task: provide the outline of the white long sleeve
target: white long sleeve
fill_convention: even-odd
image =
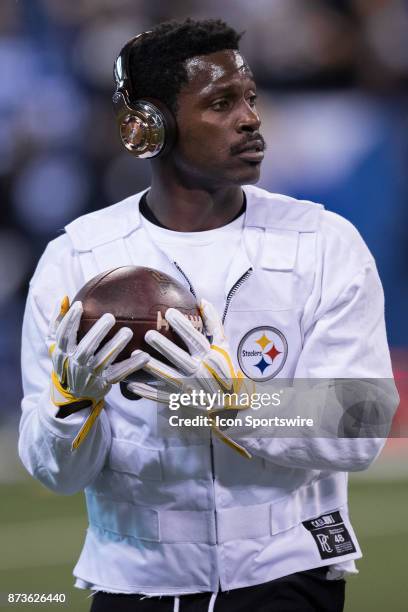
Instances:
[[[286,467],[343,471],[355,471],[367,469],[381,451],[399,400],[393,377],[385,328],[383,291],[373,258],[356,230],[347,221],[329,213],[325,213],[336,220],[335,233],[331,222],[324,236],[314,289],[303,311],[304,341],[294,376],[295,381],[310,380],[314,387],[311,391],[295,394],[294,403],[290,408],[290,416],[316,416],[318,425],[311,430],[304,428],[303,433],[292,438],[283,437],[278,431],[261,432],[263,437],[246,438],[240,441],[251,451],[267,460]]]
[[[71,256],[66,236],[62,236],[48,246],[40,261],[31,283],[25,311],[22,336],[22,372],[24,396],[22,403],[22,416],[20,425],[19,448],[19,455],[28,472],[49,488],[62,494],[72,494],[82,489],[92,481],[102,468],[110,442],[110,428],[107,417],[103,412],[83,444],[75,452],[70,451],[72,442],[89,413],[89,409],[82,410],[64,419],[55,418],[56,408],[50,399],[50,378],[52,366],[45,341],[51,316],[56,303],[65,295],[73,296],[82,282],[80,272]]]

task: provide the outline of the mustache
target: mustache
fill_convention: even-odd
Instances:
[[[260,133],[256,133],[238,143],[235,144],[230,147],[230,155],[236,155],[241,153],[249,148],[254,144],[259,147],[261,151],[266,151],[267,147],[265,140]]]

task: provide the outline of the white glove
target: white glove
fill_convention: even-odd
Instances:
[[[48,341],[53,367],[51,378],[51,400],[59,409],[56,418],[63,418],[86,407],[91,407],[93,411],[74,441],[73,448],[77,448],[86,436],[103,407],[103,398],[110,390],[113,384],[124,379],[133,372],[142,368],[148,361],[148,355],[138,350],[129,358],[114,365],[112,363],[134,335],[129,328],[123,327],[97,352],[98,346],[115,324],[115,317],[111,314],[104,314],[92,327],[77,345],[77,335],[83,310],[81,302],[77,301],[70,308],[69,300],[66,296],[61,304],[59,313],[51,325]]]
[[[200,306],[200,311],[207,333],[212,339],[212,345],[205,336],[195,329],[189,320],[181,313],[173,308],[168,309],[165,315],[167,321],[188,347],[189,353],[180,348],[160,333],[154,330],[147,331],[145,341],[169,360],[175,367],[169,366],[151,357],[143,369],[150,373],[155,378],[166,383],[166,390],[160,390],[145,383],[130,383],[127,388],[133,393],[154,401],[170,404],[170,393],[190,393],[195,390],[213,394],[234,393],[243,392],[246,382],[241,371],[236,371],[230,355],[230,351],[221,320],[212,304],[203,299]],[[223,433],[216,425],[212,424],[212,432],[246,458],[252,457],[249,452]],[[207,413],[210,417],[224,410],[240,410],[247,409],[248,405],[230,404],[218,405]],[[254,392],[253,387],[249,394]]]

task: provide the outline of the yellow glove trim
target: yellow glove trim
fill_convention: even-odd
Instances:
[[[96,369],[95,367],[95,373],[99,373],[98,374],[105,368],[106,364],[116,349],[115,348],[109,353],[108,353],[104,360],[101,363]]]
[[[252,455],[245,448],[234,441],[223,433],[219,428],[214,425],[211,426],[213,432],[217,437],[231,448],[237,452],[242,456],[248,459],[252,459]]]
[[[60,306],[60,310],[58,315],[55,320],[54,325],[58,325],[67,313],[70,307],[70,301],[68,296],[66,295],[61,301]],[[56,343],[54,342],[55,343],[51,344],[48,350],[49,356],[53,356],[52,355],[56,347]]]
[[[94,405],[96,401],[95,398],[89,397],[81,397],[79,398],[75,396],[65,388],[62,385],[55,371],[52,371],[51,376],[52,382],[55,388],[67,401],[63,401],[59,402],[54,398],[51,392],[51,399],[54,404],[59,407],[69,405],[67,404],[83,401],[90,401]]]
[[[94,405],[90,414],[74,439],[71,446],[71,452],[76,451],[86,438],[95,422],[102,410],[104,405],[104,400],[102,399]]]
[[[58,317],[61,321],[64,316],[65,316],[68,311],[70,307],[70,301],[68,296],[66,295],[65,295],[61,302],[60,308],[60,312]]]
[[[221,379],[214,369],[205,362],[203,360],[203,365],[212,376],[225,391],[228,391],[232,388],[222,379]]]
[[[246,378],[240,369],[239,371],[238,369],[237,376],[234,380],[234,392],[239,393],[244,389],[247,394],[251,397],[254,392],[255,394],[256,388],[255,382]],[[252,388],[248,390],[248,384],[250,384]]]
[[[155,368],[148,363],[142,368],[145,370],[149,372],[156,373],[165,378],[172,381],[180,386],[180,380],[168,374],[157,368]]]
[[[97,401],[94,398],[88,397],[77,398],[62,386],[54,370],[51,375],[52,379],[52,382],[56,389],[67,401],[63,402],[59,402],[54,398],[51,392],[51,400],[57,407],[66,406],[72,403],[86,400],[92,402],[92,407],[91,412],[74,439],[71,446],[71,451],[76,450],[86,438],[104,406],[104,399]]]
[[[216,345],[211,345],[211,349],[212,349],[220,353],[226,359],[227,363],[230,373],[230,377],[232,380],[236,378],[236,375],[234,367],[230,356],[228,352],[220,347]]]
[[[234,378],[234,391],[238,393],[239,393],[240,390],[244,382],[245,378],[241,370],[238,370],[236,378]]]

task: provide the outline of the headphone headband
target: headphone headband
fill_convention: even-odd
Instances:
[[[120,88],[126,88],[129,92],[129,88],[128,86],[130,82],[129,73],[129,66],[130,54],[133,47],[136,41],[140,40],[151,32],[147,31],[136,36],[131,39],[124,45],[115,61],[114,66],[114,77],[117,89]]]

